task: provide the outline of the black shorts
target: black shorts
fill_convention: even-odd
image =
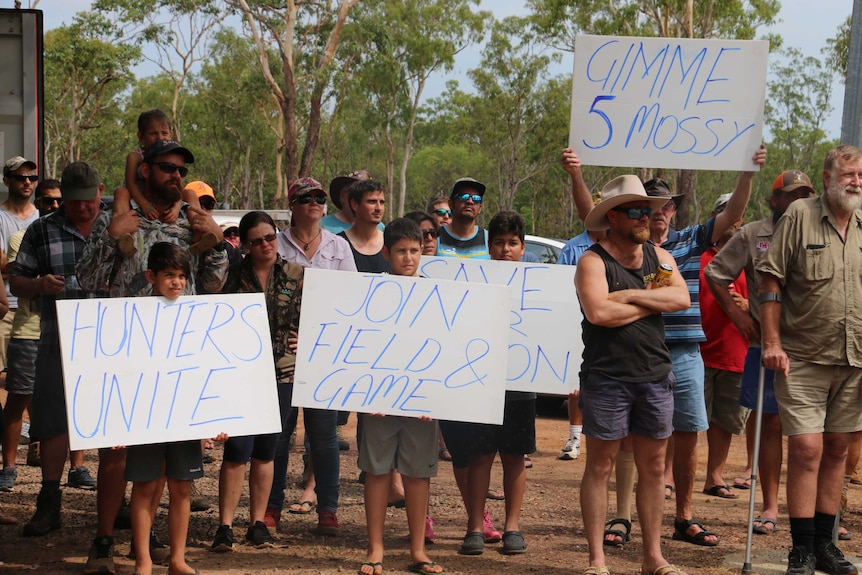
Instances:
[[[203,476],[201,444],[199,439],[175,442],[128,446],[125,469],[125,480],[135,482],[144,482],[156,480],[162,475],[163,469],[166,477],[178,480],[194,480]]]
[[[223,458],[227,462],[244,464],[249,462],[252,458],[266,462],[273,461],[275,457],[276,449],[280,433],[249,436],[230,437],[225,443]]]
[[[31,441],[37,441],[50,439],[64,435],[68,433],[67,417],[60,348],[44,344],[40,346],[36,364],[35,379],[31,412],[31,426],[30,433]]]
[[[525,455],[536,451],[536,439],[535,428],[536,406],[535,399],[508,401],[504,407],[504,417],[502,425],[456,422],[439,422],[448,449],[453,458],[453,467],[458,468],[468,467],[470,456],[486,455],[499,453]]]

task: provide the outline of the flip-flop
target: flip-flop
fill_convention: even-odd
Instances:
[[[733,488],[740,490],[750,490],[750,480],[741,478],[735,478],[733,482]]]
[[[368,561],[362,563],[358,571],[359,575],[367,575],[362,572],[361,567],[366,566],[372,566],[372,575],[382,575],[383,569],[382,562],[366,562]]]
[[[504,500],[505,496],[504,492],[495,488],[489,488],[485,498],[492,500]]]
[[[726,485],[713,485],[712,487],[703,490],[703,493],[712,496],[728,499],[738,499],[739,495],[732,492],[730,488]]]
[[[757,517],[753,522],[753,533],[765,535],[773,534],[779,530],[776,519],[765,517]],[[771,525],[771,529],[766,527],[767,523]],[[760,525],[756,524],[760,523]]]
[[[674,493],[674,486],[669,484],[666,484],[664,489],[665,489],[664,499],[666,500],[670,500]]]
[[[451,462],[453,458],[448,448],[444,448],[439,450],[438,454],[438,458],[442,461],[447,462]]]
[[[291,504],[288,509],[288,512],[294,514],[307,514],[311,512],[315,509],[316,505],[313,501],[307,500],[302,501],[296,501]]]
[[[425,561],[421,561],[408,565],[407,569],[409,572],[421,575],[437,575],[446,571],[441,568],[441,571],[434,571],[433,568],[438,566],[435,562]]]
[[[584,571],[583,575],[610,575],[609,569],[605,566],[591,566]]]

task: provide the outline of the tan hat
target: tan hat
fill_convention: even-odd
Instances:
[[[30,165],[33,169],[37,169],[37,164],[33,161],[20,156],[15,156],[7,160],[4,166],[3,172],[3,176],[6,177],[24,165]]]
[[[659,210],[668,200],[668,196],[652,197],[648,196],[643,184],[637,176],[631,175],[624,175],[616,178],[607,183],[601,190],[601,200],[590,212],[585,219],[585,228],[590,231],[604,231],[610,226],[606,216],[611,209],[626,203],[640,201],[648,201],[652,210]]]
[[[721,195],[715,200],[712,211],[714,213],[720,213],[723,211],[732,195],[731,193],[726,193]]]

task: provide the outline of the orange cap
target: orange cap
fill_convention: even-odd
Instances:
[[[189,183],[185,186],[184,190],[189,191],[195,192],[198,198],[205,196],[210,196],[215,200],[216,198],[213,189],[209,185],[202,181],[194,181]]]

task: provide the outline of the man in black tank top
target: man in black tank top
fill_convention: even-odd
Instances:
[[[649,219],[653,210],[661,207],[665,200],[648,197],[639,179],[631,174],[613,179],[602,190],[602,200],[584,221],[588,230],[609,230],[607,238],[592,246],[581,258],[577,267],[575,282],[584,317],[583,326],[584,350],[580,401],[589,456],[581,485],[581,508],[589,546],[590,568],[597,575],[607,575],[603,543],[609,476],[622,439],[631,434],[639,480],[637,504],[643,537],[642,573],[653,575],[685,574],[665,560],[661,552],[660,537],[664,498],[663,472],[667,439],[672,434],[673,382],[670,356],[664,341],[664,326],[660,313],[677,311],[689,307],[690,299],[685,283],[669,253],[649,242]],[[652,286],[660,264],[669,266],[672,271],[661,286]]]

